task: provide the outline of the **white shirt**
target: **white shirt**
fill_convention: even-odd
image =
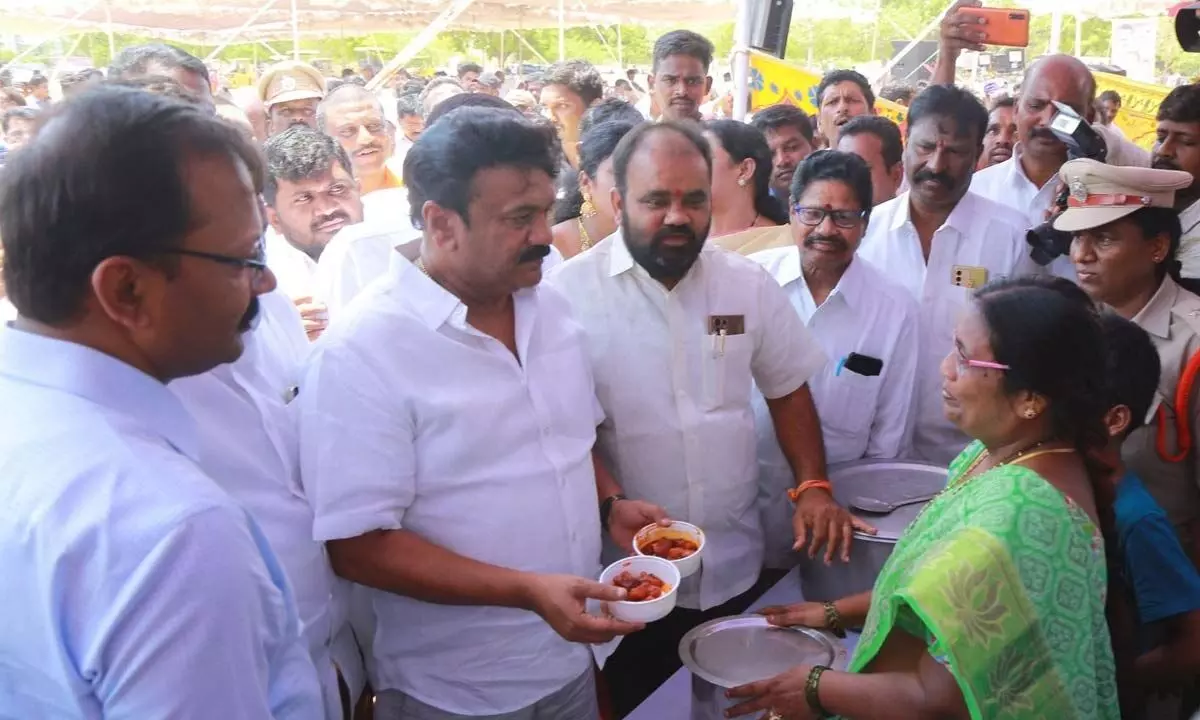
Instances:
[[[326,305],[331,322],[371,281],[385,274],[396,247],[420,235],[407,224],[402,227],[387,223],[367,221],[344,228],[335,235],[322,253],[313,280],[314,296]]]
[[[830,361],[809,383],[821,424],[827,463],[831,465],[867,458],[895,458],[909,455],[913,427],[911,407],[918,355],[918,306],[910,294],[861,257],[852,261],[829,296],[818,307],[802,274],[800,249],[794,246],[758,252],[750,256],[776,279]],[[755,392],[754,405],[758,442],[760,505],[767,537],[767,562],[769,567],[789,567],[793,558],[792,506],[784,500],[788,489],[795,486],[794,476],[777,440],[768,407],[760,394]],[[881,374],[867,377],[838,367],[852,353],[882,360]]]
[[[0,323],[6,323],[16,319],[18,315],[18,311],[11,302],[8,297],[0,298]]]
[[[328,718],[340,717],[341,711],[334,662],[343,669],[351,688],[363,683],[362,663],[346,625],[346,584],[335,577],[322,544],[312,539],[313,514],[300,481],[298,435],[293,408],[288,405],[310,348],[298,311],[288,297],[279,290],[260,296],[260,316],[253,331],[245,335],[246,348],[239,360],[200,375],[173,381],[169,386],[196,420],[200,445],[199,465],[205,472],[248,511],[263,530],[291,583],[305,639],[322,681]],[[336,637],[338,653],[330,652]]]
[[[412,228],[407,187],[394,187],[381,189],[362,195],[363,213],[364,222],[372,223],[377,226],[385,226],[390,227],[407,235]],[[411,237],[420,235],[420,231],[416,231]]]
[[[914,457],[946,465],[967,445],[969,438],[943,417],[941,362],[952,349],[954,327],[970,301],[971,290],[953,283],[958,269],[984,268],[988,281],[1007,276],[1039,272],[1026,250],[1024,218],[1012,209],[970,192],[963,197],[944,223],[933,235],[928,264],[923,255],[920,241],[909,217],[910,196],[907,192],[873,209],[868,229],[857,253],[916,297],[920,310],[920,344],[914,404],[916,415],[913,442]]]
[[[255,521],[196,466],[201,451],[193,421],[174,395],[157,381],[110,356],[76,344],[33,335],[11,327],[0,333],[0,401],[9,411],[0,418],[0,552],[1,675],[0,706],[5,717],[33,718],[314,719],[324,717],[317,676],[302,641],[293,598],[282,569]]]
[[[299,395],[303,476],[316,510],[314,533],[319,541],[353,537],[378,529],[406,529],[450,551],[486,563],[535,573],[564,573],[593,579],[600,572],[600,530],[592,452],[600,415],[581,333],[563,299],[543,286],[514,293],[516,336],[520,362],[500,342],[468,326],[465,306],[408,262],[393,262],[386,278],[369,286],[319,341]],[[502,714],[525,708],[575,680],[593,665],[590,648],[561,639],[536,613],[511,608],[439,605],[372,589],[378,624],[373,649],[379,690],[398,690],[447,712],[465,715]]]
[[[708,539],[701,571],[681,584],[678,601],[682,607],[708,609],[749,590],[758,577],[764,555],[764,537],[757,504],[757,455],[751,397],[752,381],[770,398],[782,398],[803,386],[824,365],[825,357],[775,281],[753,261],[707,244],[686,276],[669,292],[635,263],[619,231],[555,269],[547,281],[567,295],[587,334],[598,396],[606,417],[599,431],[599,451],[627,495],[664,506],[669,516],[700,526]],[[743,316],[745,333],[726,336],[721,349],[707,324],[713,316]],[[621,555],[612,545],[606,547],[606,560]]]
[[[1196,201],[1179,213],[1182,232],[1180,246],[1177,257],[1182,264],[1182,276],[1186,278],[1200,278],[1200,201]]]
[[[280,233],[273,228],[267,228],[265,235],[265,245],[266,261],[277,280],[277,287],[293,300],[303,297],[313,297],[313,281],[317,268],[317,262],[304,252],[294,246]]]

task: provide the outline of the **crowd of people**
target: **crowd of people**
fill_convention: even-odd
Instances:
[[[743,612],[792,567],[850,561],[856,534],[875,530],[834,500],[829,466],[862,459],[906,459],[948,468],[949,484],[904,534],[870,593],[764,610],[775,625],[863,631],[847,669],[805,666],[730,691],[733,717],[1187,719],[1200,703],[1200,387],[1200,85],[1176,87],[1162,103],[1152,152],[1128,143],[1112,125],[1120,99],[1101,95],[1079,59],[1055,54],[1032,62],[1015,97],[984,102],[952,81],[956,55],[984,41],[964,1],[944,17],[934,82],[910,95],[904,129],[875,113],[872,85],[853,69],[828,72],[817,89],[817,115],[780,104],[735,121],[713,94],[713,43],[692,30],[659,37],[644,88],[631,76],[609,86],[588,62],[568,61],[521,80],[471,64],[426,80],[405,70],[376,92],[352,72],[334,81],[301,61],[271,66],[251,91],[227,91],[198,58],[170,45],[131,46],[50,101],[41,82],[0,94],[6,152],[0,174],[4,328],[0,332],[0,508],[1,718],[321,718],[567,720],[626,717],[679,667],[679,639],[704,621]],[[705,530],[702,570],[677,587],[677,607],[661,621],[630,624],[602,611],[626,591],[597,581],[602,566],[628,555],[638,529],[678,519]],[[1107,146],[1107,162],[1073,157],[1049,127],[1058,102],[1090,121]]]

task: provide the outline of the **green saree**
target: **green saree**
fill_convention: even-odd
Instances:
[[[870,612],[848,670],[860,673],[876,656],[892,631],[898,629],[925,640],[930,654],[949,668],[961,689],[973,720],[1115,720],[1119,719],[1114,666],[1104,609],[1106,574],[1102,538],[1087,515],[1033,471],[1019,465],[1000,466],[966,482],[958,483],[984,449],[974,442],[951,464],[949,489],[932,501],[899,541],[874,586]]]

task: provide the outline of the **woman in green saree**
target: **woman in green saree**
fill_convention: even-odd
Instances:
[[[1114,658],[1106,617],[1107,573],[1101,526],[1111,527],[1112,491],[1100,469],[1089,464],[1085,457],[1105,443],[1103,395],[1103,337],[1090,301],[1074,284],[1054,278],[1025,278],[995,282],[982,289],[956,328],[955,346],[942,364],[945,415],[975,440],[950,466],[948,488],[915,520],[898,543],[871,591],[827,606],[813,603],[764,610],[774,624],[864,626],[863,632],[846,673],[802,665],[780,676],[730,690],[729,696],[745,701],[730,711],[730,717],[769,711],[769,717],[793,720],[837,716],[855,720],[936,718],[984,720],[1114,720],[1120,717]]]

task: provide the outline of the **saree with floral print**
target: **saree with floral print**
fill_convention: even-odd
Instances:
[[[974,442],[951,464],[948,486],[907,529],[875,583],[869,616],[848,670],[866,672],[891,632],[901,631],[925,640],[929,653],[953,674],[974,720],[1117,720],[1119,716],[1114,664],[1105,614],[1106,572],[1102,538],[1087,514],[1031,469],[1017,465],[1002,465],[968,480],[961,479],[985,449]]]

